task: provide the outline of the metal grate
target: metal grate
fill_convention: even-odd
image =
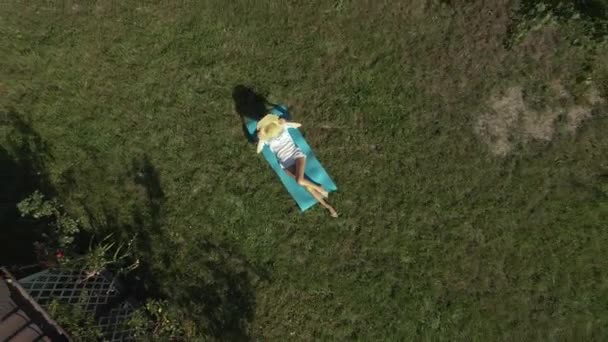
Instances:
[[[108,276],[100,275],[88,278],[80,272],[67,270],[48,269],[34,274],[18,281],[33,299],[46,309],[53,299],[66,303],[82,306],[83,310],[95,316],[97,324],[104,335],[104,341],[115,342],[132,340],[132,335],[126,323],[135,310],[134,306],[122,297],[116,283]]]
[[[46,306],[55,298],[65,303],[76,304],[80,304],[85,311],[94,314],[104,306],[108,304],[113,300],[118,300],[119,294],[112,281],[101,275],[87,278],[79,272],[53,269],[40,272],[19,280],[23,288],[42,306]]]
[[[123,302],[118,306],[110,310],[110,312],[105,316],[100,317],[98,320],[98,324],[104,334],[105,338],[109,341],[132,341],[132,333],[127,325],[127,323],[135,309],[129,302]]]

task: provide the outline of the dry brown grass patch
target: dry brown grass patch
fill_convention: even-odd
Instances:
[[[516,86],[509,88],[502,94],[492,96],[488,101],[488,105],[492,110],[479,116],[475,126],[475,131],[488,145],[493,154],[499,156],[505,156],[512,150],[515,143],[519,142],[526,143],[532,141],[551,141],[558,125],[557,118],[565,114],[566,118],[565,129],[570,132],[574,132],[587,119],[592,115],[593,106],[605,103],[605,99],[601,97],[597,89],[591,86],[585,97],[586,104],[575,104],[572,97],[558,79],[550,82],[549,87],[556,97],[570,102],[564,107],[548,107],[542,110],[534,110],[524,102],[522,86]]]

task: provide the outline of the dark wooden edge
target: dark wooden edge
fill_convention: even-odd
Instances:
[[[63,342],[71,342],[71,339],[65,330],[53,319],[49,315],[27,292],[10,273],[4,267],[0,267],[0,276],[6,283],[11,295],[11,298],[20,309],[24,311],[41,330],[54,341]]]

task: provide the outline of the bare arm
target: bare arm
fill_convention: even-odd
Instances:
[[[280,119],[280,122],[287,127],[296,128],[298,128],[302,126],[302,124],[301,123],[293,122],[288,122],[288,121],[284,119]]]
[[[258,133],[258,140],[256,152],[258,154],[262,151],[265,144],[266,143],[265,140],[261,139],[260,138]]]

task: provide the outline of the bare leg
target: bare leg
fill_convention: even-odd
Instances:
[[[319,193],[323,195],[323,197],[327,197],[329,192],[322,187],[316,184],[309,181],[305,178],[305,174],[306,158],[298,158],[295,162],[295,178],[298,184],[304,187],[309,188],[309,187],[315,190]]]
[[[324,198],[322,194],[311,188],[306,188],[311,194],[323,207],[329,211],[331,217],[335,218],[339,217],[337,212]]]
[[[304,186],[307,191],[326,209],[327,209],[332,217],[337,218],[338,214],[336,210],[324,199],[325,196],[314,188],[312,187]],[[292,169],[291,170],[287,169],[285,169],[285,171],[288,175],[297,180],[297,179],[293,171],[296,171]]]

